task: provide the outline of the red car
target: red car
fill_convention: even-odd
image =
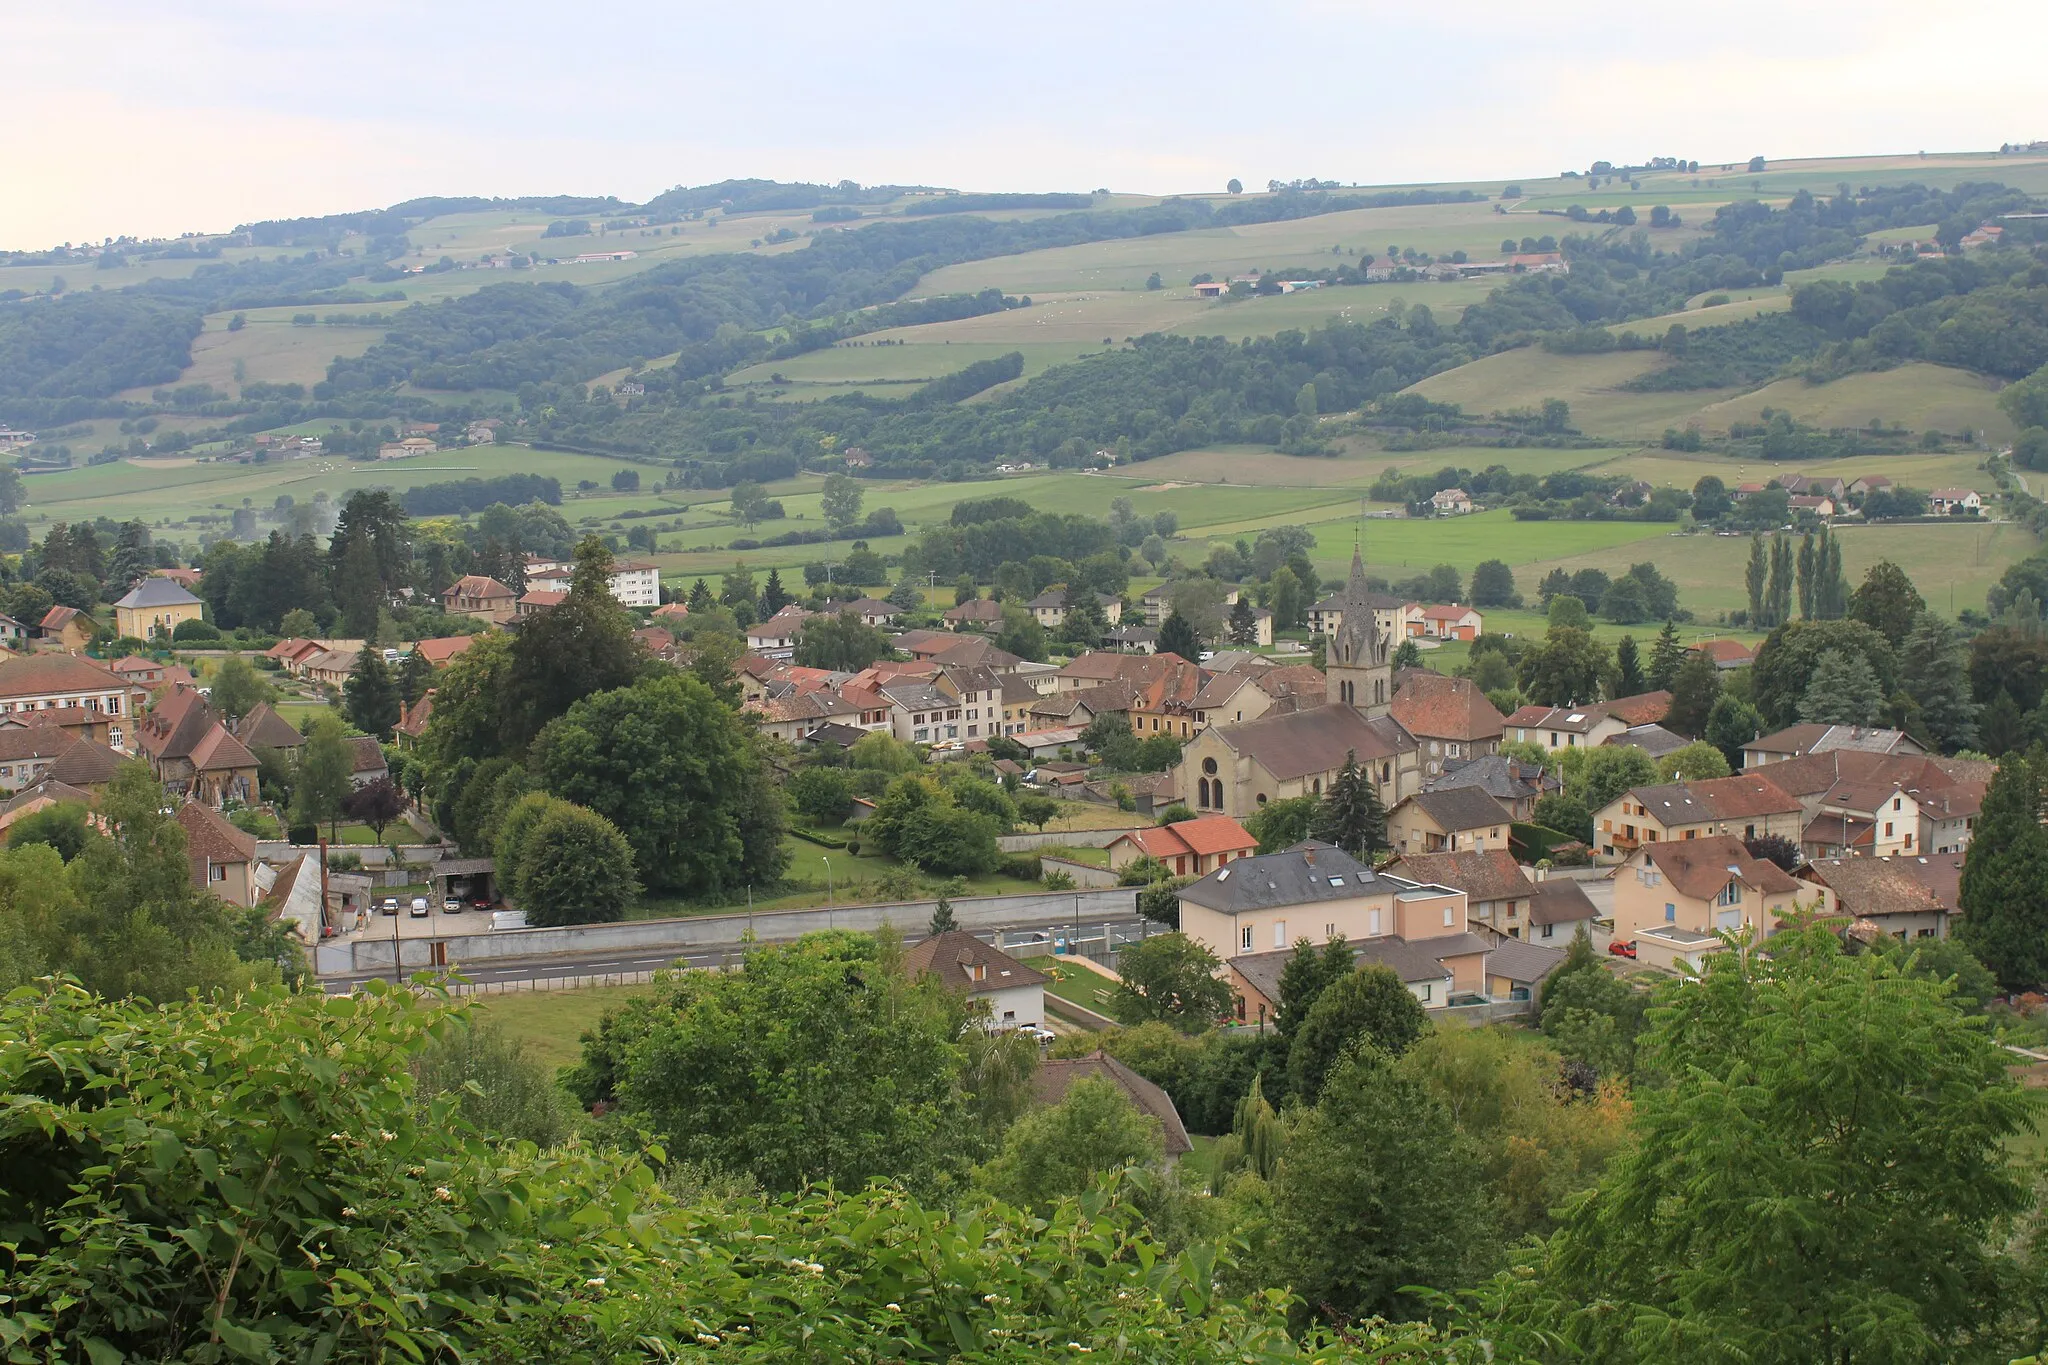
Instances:
[[[1610,943],[1607,951],[1612,955],[1630,959],[1636,959],[1637,955],[1636,945],[1631,941],[1621,941],[1617,940]]]

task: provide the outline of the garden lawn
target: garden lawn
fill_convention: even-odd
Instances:
[[[1024,964],[1044,973],[1051,978],[1046,987],[1047,992],[1087,1009],[1112,1018],[1112,1006],[1118,991],[1117,983],[1085,967],[1079,966],[1055,956],[1037,956],[1023,959]]]
[[[581,1059],[581,1033],[596,1026],[603,1012],[649,990],[647,986],[612,986],[550,991],[527,991],[473,996],[479,1019],[501,1027],[509,1036],[524,1043],[527,1054],[551,1069],[573,1065]]]

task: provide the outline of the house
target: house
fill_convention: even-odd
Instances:
[[[1630,728],[1605,740],[1602,747],[1623,746],[1642,748],[1652,760],[1659,760],[1693,742],[1657,724],[1630,727]]]
[[[1438,515],[1461,515],[1469,513],[1474,509],[1470,496],[1461,488],[1450,488],[1441,490],[1432,495],[1431,502],[1434,512]]]
[[[1392,966],[1426,1008],[1447,1006],[1454,992],[1483,994],[1486,940],[1467,928],[1465,895],[1455,889],[1382,874],[1328,844],[1308,840],[1282,852],[1233,861],[1178,891],[1181,931],[1221,958],[1238,999],[1237,1014],[1246,1021],[1271,1013],[1278,1002],[1278,973],[1298,942],[1320,946],[1341,935],[1361,957]]]
[[[1508,938],[1492,945],[1486,959],[1487,997],[1496,1001],[1536,1001],[1547,978],[1564,964],[1567,953],[1563,947],[1532,943],[1522,939]]]
[[[145,577],[114,604],[117,632],[123,638],[147,639],[170,639],[179,623],[203,619],[203,602],[180,585],[166,578]]]
[[[1397,634],[1397,639],[1405,635],[1404,612],[1406,604],[1399,598],[1380,592],[1362,591],[1357,595],[1360,605],[1374,614],[1376,625],[1384,633]],[[1312,606],[1307,615],[1310,634],[1334,637],[1343,622],[1347,592],[1340,592],[1325,597]]]
[[[1524,706],[1504,720],[1507,740],[1537,744],[1546,748],[1596,746],[1634,726],[1661,722],[1669,711],[1670,692],[1661,690],[1583,706],[1565,707]]]
[[[188,799],[178,806],[175,818],[185,833],[187,854],[194,886],[236,906],[256,906],[268,888],[258,883],[257,839],[233,825],[221,813],[202,803]]]
[[[1929,496],[1931,510],[1937,515],[1956,515],[1959,511],[1974,514],[1982,510],[1982,499],[1976,491],[1966,488],[1952,487],[1933,490]]]
[[[1151,828],[1130,831],[1116,837],[1106,846],[1110,868],[1117,871],[1143,857],[1153,857],[1167,866],[1174,876],[1202,876],[1233,860],[1249,857],[1256,851],[1257,843],[1237,821],[1227,816],[1211,815]]]
[[[1212,674],[1194,700],[1196,727],[1214,724],[1235,724],[1265,716],[1322,706],[1326,699],[1323,676],[1310,666],[1299,665],[1282,668],[1258,668]]]
[[[1483,615],[1475,609],[1454,604],[1431,606],[1412,611],[1405,617],[1406,634],[1411,638],[1470,641],[1479,638],[1483,629]]]
[[[1105,648],[1127,653],[1152,654],[1157,652],[1158,630],[1145,625],[1127,624],[1112,628],[1103,638]],[[1266,633],[1270,637],[1270,613],[1266,613]]]
[[[236,738],[253,751],[265,748],[274,749],[286,754],[293,754],[305,744],[304,735],[281,716],[266,701],[251,709],[233,728]]]
[[[389,777],[388,764],[380,744],[374,736],[354,736],[347,740],[351,761],[351,785],[358,789]]]
[[[457,656],[466,651],[478,637],[474,635],[447,636],[417,641],[413,646],[413,652],[419,655],[435,668],[444,668]]]
[[[1496,847],[1441,853],[1404,853],[1384,869],[1385,873],[1420,882],[1455,888],[1466,894],[1468,926],[1495,941],[1501,938],[1525,938],[1536,887],[1503,843]]]
[[[967,998],[971,1008],[986,1006],[985,1026],[997,1031],[1044,1024],[1044,986],[1049,977],[966,933],[956,930],[933,935],[903,950],[904,973],[913,980],[929,973],[948,989]]]
[[[1387,813],[1388,840],[1400,855],[1468,850],[1508,849],[1510,822],[1504,809],[1485,792],[1472,786],[1435,790],[1425,790],[1408,797]]]
[[[1985,224],[1964,235],[1959,241],[1959,246],[1965,250],[1997,245],[2001,242],[2004,229],[1997,225]]]
[[[1043,627],[1051,629],[1064,625],[1069,609],[1072,590],[1062,586],[1055,586],[1024,604]],[[1122,599],[1098,593],[1095,597],[1108,624],[1114,626],[1120,622],[1122,614]]]
[[[50,608],[39,623],[38,632],[40,638],[53,641],[63,650],[76,652],[88,647],[96,634],[96,627],[91,617],[72,607],[57,605]]]
[[[1891,489],[1894,482],[1887,477],[1879,475],[1859,476],[1849,483],[1846,490],[1849,495],[1859,497],[1865,496],[1872,492]]]
[[[1743,747],[1743,769],[1748,770],[1797,758],[1808,753],[1825,753],[1848,750],[1881,755],[1924,755],[1926,750],[1902,731],[1867,727],[1811,723],[1792,726],[1754,740]]]
[[[792,691],[745,702],[742,709],[759,718],[761,732],[793,744],[805,741],[820,726],[831,724],[861,728],[862,707],[830,687],[801,691]]]
[[[313,654],[299,661],[298,675],[316,684],[338,691],[344,687],[360,662],[362,651],[358,649],[345,650],[335,649]]]
[[[1580,882],[1572,878],[1546,874],[1539,869],[1535,885],[1535,892],[1529,911],[1527,937],[1547,944],[1560,945],[1567,943],[1581,930],[1590,926],[1598,912]]]
[[[1031,1076],[1034,1095],[1039,1104],[1052,1105],[1059,1103],[1074,1083],[1085,1078],[1102,1078],[1118,1086],[1141,1114],[1148,1116],[1159,1125],[1164,1160],[1173,1161],[1191,1151],[1193,1147],[1181,1118],[1167,1092],[1101,1049],[1078,1058],[1050,1058],[1041,1062]]]
[[[1570,269],[1568,261],[1558,252],[1515,253],[1508,258],[1509,267],[1515,272],[1568,274]]]
[[[169,666],[141,656],[130,655],[105,666],[117,677],[132,685],[149,689],[166,680],[166,670]]]
[[[23,623],[8,615],[0,612],[0,643],[11,648],[20,648],[33,636],[30,628]]]
[[[622,606],[639,609],[651,609],[661,605],[658,567],[650,563],[623,559],[614,561],[607,585],[612,596]],[[525,573],[526,588],[565,593],[570,589],[574,566],[573,561],[535,557],[528,560]]]
[[[561,603],[569,596],[566,590],[529,589],[518,598],[515,604],[514,617],[515,623],[526,620]]]
[[[1799,801],[1809,823],[1824,813],[1829,795],[1849,783],[1889,791],[1894,787],[1911,796],[1919,807],[1920,823],[1915,852],[1939,854],[1965,851],[1970,843],[1984,793],[1996,769],[1987,761],[1937,758],[1918,754],[1882,754],[1851,748],[1840,748],[1773,763],[1763,770],[1770,781]]]
[[[88,737],[75,737],[69,746],[49,764],[43,775],[43,785],[57,784],[95,796],[103,792],[124,763],[134,761],[128,756]]]
[[[1804,885],[1771,861],[1751,856],[1736,837],[1720,835],[1692,840],[1649,842],[1631,852],[1614,874],[1614,938],[1620,941],[1638,941],[1639,962],[1671,969],[1677,957],[1713,948],[1662,940],[1646,950],[1640,939],[1647,933],[1666,934],[1673,929],[1704,937],[1745,928],[1760,939],[1776,932],[1784,918],[1796,908]]]
[[[0,792],[11,794],[42,780],[51,764],[60,756],[82,741],[60,729],[47,725],[17,725],[0,728]]]
[[[687,619],[691,613],[686,602],[676,601],[659,605],[652,610],[651,615],[656,619],[681,621]]]
[[[1803,512],[1824,520],[1834,517],[1838,506],[1833,499],[1823,496],[1803,494],[1793,494],[1788,499],[1788,510],[1796,513]]]
[[[1056,756],[1063,750],[1072,751],[1080,749],[1082,730],[1074,728],[1061,728],[1046,730],[1025,730],[1009,737],[1014,741],[1023,746],[1033,759]],[[1075,774],[1077,780],[1085,776],[1085,770]]]
[[[1559,779],[1545,774],[1539,766],[1526,764],[1504,755],[1490,754],[1476,759],[1445,759],[1442,774],[1425,781],[1423,790],[1428,791],[1465,787],[1481,790],[1498,802],[1513,822],[1533,822],[1535,803],[1543,796],[1561,790]]]
[[[1145,593],[1139,601],[1145,625],[1155,628],[1160,627],[1173,610],[1173,595],[1183,584],[1178,581],[1161,584]],[[1225,585],[1225,592],[1220,602],[1223,607],[1235,606],[1241,594],[1236,587]]]
[[[861,447],[854,446],[846,448],[842,453],[843,462],[847,468],[870,468],[873,464],[873,459],[870,453]]]
[[[1956,856],[1916,856],[1815,858],[1799,870],[1799,879],[1818,891],[1822,916],[1840,916],[1900,940],[1948,937],[1959,909],[1959,885],[1963,860]]]
[[[137,726],[136,741],[159,781],[173,794],[189,796],[216,807],[231,799],[247,804],[258,800],[258,761],[252,752],[226,728],[205,697],[191,688],[178,687],[165,692]]]
[[[416,750],[423,739],[432,714],[435,690],[430,688],[412,704],[404,708],[401,718],[394,729],[395,739],[401,748],[409,752]]]
[[[1746,840],[1775,835],[1796,843],[1800,838],[1807,818],[1801,802],[1764,777],[1746,773],[1723,778],[1689,783],[1683,781],[1628,790],[1595,813],[1595,861],[1623,861],[1638,847],[1665,841],[1687,841],[1725,836]]]
[[[867,597],[852,601],[839,603],[832,609],[840,616],[851,612],[862,625],[874,628],[882,627],[902,613],[901,609],[886,601]]]
[[[464,576],[442,593],[444,608],[449,613],[474,616],[501,626],[513,619],[516,613],[517,594],[508,586],[490,577],[472,574]]]
[[[104,721],[104,732],[93,736],[117,748],[123,747],[132,723],[148,700],[147,689],[122,679],[90,660],[62,653],[44,653],[0,659],[0,718],[12,717],[27,721],[32,713],[60,713],[43,717],[66,723],[75,714]]]
[[[989,599],[976,598],[952,607],[941,615],[951,630],[976,630],[992,632],[999,631],[1003,623],[1003,604]]]
[[[749,650],[771,659],[787,659],[791,657],[804,625],[814,613],[792,604],[781,609],[767,620],[747,627],[745,634]]]
[[[1195,297],[1203,299],[1219,299],[1226,295],[1230,287],[1226,282],[1210,280],[1198,283],[1192,286]]]
[[[1737,641],[1725,639],[1715,639],[1702,642],[1692,647],[1695,652],[1705,654],[1718,670],[1726,671],[1749,666],[1754,662],[1754,649]]]
[[[1420,670],[1405,673],[1390,704],[1390,715],[1415,739],[1420,749],[1425,784],[1443,773],[1445,762],[1486,756],[1498,752],[1506,721],[1473,681]]]

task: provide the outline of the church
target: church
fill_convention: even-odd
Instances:
[[[1271,801],[1324,793],[1334,782],[1350,754],[1374,783],[1387,809],[1422,788],[1421,746],[1391,715],[1395,622],[1378,606],[1382,596],[1367,588],[1361,552],[1355,547],[1339,625],[1326,650],[1327,703],[1321,707],[1204,729],[1186,745],[1173,772],[1173,795],[1200,814],[1220,813],[1243,819]]]

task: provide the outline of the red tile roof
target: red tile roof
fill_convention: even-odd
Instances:
[[[1391,714],[1411,733],[1421,737],[1471,742],[1501,737],[1506,721],[1472,680],[1424,672],[1411,673],[1396,692],[1390,706]]]

